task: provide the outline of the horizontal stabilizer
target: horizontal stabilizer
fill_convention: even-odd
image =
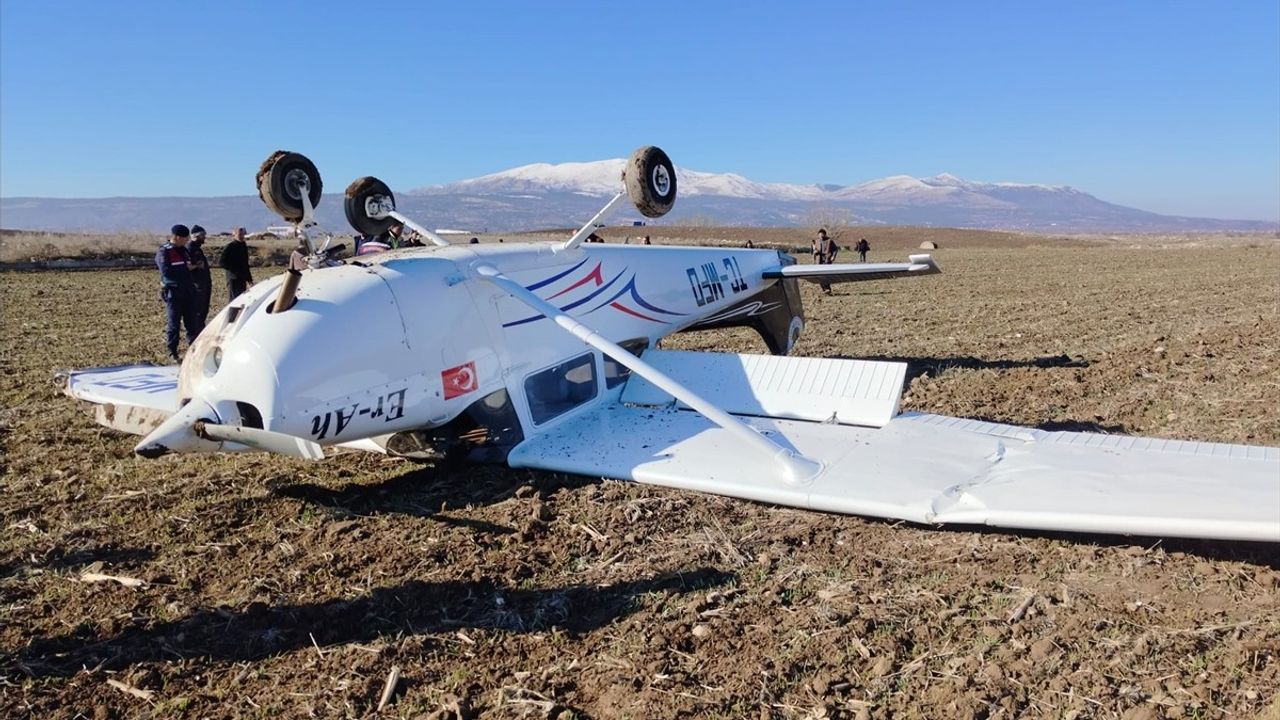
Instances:
[[[98,404],[124,405],[155,409],[170,415],[178,410],[178,377],[180,366],[156,366],[150,364],[109,367],[68,372],[64,392],[72,397]]]
[[[897,414],[907,368],[906,363],[707,352],[648,350],[643,357],[653,366],[682,384],[695,388],[729,413],[881,427]],[[661,405],[673,403],[674,398],[640,377],[632,377],[624,388],[622,402],[639,405]]]
[[[930,255],[926,254],[910,255],[908,263],[877,263],[801,264],[785,266],[774,270],[766,271],[762,276],[767,279],[779,279],[786,278],[807,280],[812,282],[827,284],[887,279],[908,276],[920,276],[938,274],[941,270]]]

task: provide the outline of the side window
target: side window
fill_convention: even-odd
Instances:
[[[626,381],[631,373],[630,369],[614,360],[607,353],[604,357],[604,374],[607,388],[611,389]],[[648,340],[644,338],[639,338],[618,343],[621,347],[639,358],[648,345]]]
[[[529,376],[525,381],[525,391],[534,424],[541,424],[577,406],[594,398],[597,394],[596,370],[593,355],[588,353]]]

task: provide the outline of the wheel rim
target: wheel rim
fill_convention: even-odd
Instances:
[[[671,176],[665,165],[660,164],[653,169],[651,176],[651,184],[657,195],[664,198],[669,195],[671,188]]]
[[[394,209],[394,206],[388,202],[386,196],[380,194],[367,197],[364,203],[364,209],[366,217],[373,219],[379,219],[375,216],[384,215],[384,208],[388,211]]]
[[[301,201],[304,186],[309,192],[309,178],[306,172],[300,169],[291,169],[285,176],[283,185],[286,193],[290,198]]]

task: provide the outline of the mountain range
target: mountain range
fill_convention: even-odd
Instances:
[[[713,173],[677,168],[679,198],[673,211],[658,223],[677,225],[795,226],[840,223],[964,227],[1070,233],[1125,232],[1276,231],[1277,223],[1163,215],[1110,203],[1068,186],[970,181],[946,173],[922,179],[900,174],[850,186],[761,183],[733,173]],[[501,232],[571,226],[588,218],[619,188],[624,159],[528,165],[476,178],[397,193],[397,207],[428,226],[479,232]],[[278,223],[254,195],[223,197],[128,197],[81,199],[17,197],[0,199],[0,226],[12,229],[103,232],[120,231],[163,231],[175,222],[198,223],[215,231],[238,225],[255,229]],[[326,194],[316,211],[321,224],[334,231],[346,230],[340,194]],[[619,212],[610,222],[628,225],[643,219],[633,209]]]

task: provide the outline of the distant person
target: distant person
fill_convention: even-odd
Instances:
[[[400,247],[420,247],[425,246],[420,236],[416,231],[412,231],[401,239]]]
[[[815,264],[826,264],[830,262],[829,256],[830,248],[832,242],[824,228],[819,228],[817,237],[811,240],[811,248]],[[819,284],[824,294],[832,295],[830,284],[826,282],[820,282]]]
[[[754,249],[754,245],[752,241],[753,240],[748,239],[744,245],[744,248],[750,249]]]
[[[384,244],[391,249],[395,249],[400,248],[404,229],[403,224],[397,222],[388,227],[388,229],[374,237],[372,241]]]
[[[651,239],[649,235],[645,235],[647,236],[644,236],[643,244],[646,245],[651,245]]]
[[[829,238],[826,256],[826,264],[834,264],[836,261],[841,248],[837,243],[834,238]]]
[[[245,241],[245,227],[235,227],[232,239],[224,248],[220,256],[219,264],[224,270],[228,294],[228,302],[244,292],[253,282],[250,271],[248,247]]]
[[[206,230],[198,224],[190,227],[190,241],[188,246],[192,279],[195,286],[197,304],[196,309],[201,327],[205,324],[209,311],[211,296],[211,271],[208,259],[203,249],[206,238]]]
[[[817,237],[811,239],[811,252],[814,264],[823,264],[825,259],[825,251],[827,240],[827,231],[823,228],[819,228]]]
[[[179,224],[172,227],[170,239],[160,247],[155,256],[156,265],[160,272],[162,288],[161,297],[166,304],[166,338],[169,357],[176,362],[180,359],[178,352],[180,326],[185,326],[188,346],[193,343],[204,326],[197,313],[196,289],[192,277],[188,246],[190,231],[186,226]]]
[[[865,263],[867,260],[867,254],[871,247],[865,238],[861,238],[858,242],[855,248],[859,255],[859,261]]]

